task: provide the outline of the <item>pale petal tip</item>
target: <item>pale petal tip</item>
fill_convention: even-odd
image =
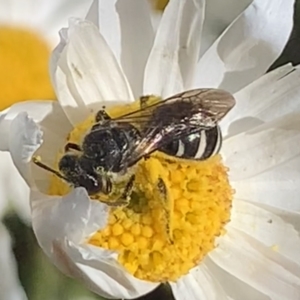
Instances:
[[[21,141],[23,147],[19,148],[22,153],[21,157],[23,162],[28,163],[31,159],[34,152],[40,147],[43,142],[43,134],[40,128],[34,121],[32,118],[30,118],[26,112],[20,112],[12,122],[11,127],[12,133],[16,133],[11,135],[10,142],[10,147],[15,145],[15,140]]]

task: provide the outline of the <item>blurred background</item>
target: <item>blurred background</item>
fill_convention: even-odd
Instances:
[[[85,289],[82,285],[60,273],[49,261],[37,244],[34,234],[25,217],[22,217],[22,213],[16,213],[18,205],[8,205],[2,220],[11,235],[13,251],[17,262],[17,269],[21,283],[27,295],[29,300],[90,300],[103,299]],[[292,62],[297,65],[300,61],[300,0],[295,2],[295,9],[294,28],[289,41],[285,49],[280,57],[271,68],[277,67],[288,62]],[[237,6],[237,12],[251,1],[241,0],[228,0],[228,6],[226,0],[207,0],[213,5],[220,5],[220,9],[215,11],[215,23],[211,25],[211,33],[207,38],[210,40],[221,32],[230,21],[223,15],[224,5],[231,10],[235,11],[234,2]],[[19,94],[15,95],[11,89],[7,91],[7,95],[0,97],[2,108],[3,109],[16,101],[16,97],[23,99],[32,98],[42,98],[49,99],[54,97],[48,78],[43,78],[47,85],[43,86],[39,85],[42,91],[28,91],[18,87]],[[161,286],[158,290],[140,299],[173,299],[167,286]],[[47,59],[51,50],[46,50],[41,46],[44,52],[39,52],[43,59],[38,63],[42,73],[40,74],[47,74]],[[5,33],[1,29],[1,11],[0,14],[0,63],[2,69],[7,53],[1,50],[2,46],[4,50],[5,42],[3,42]],[[57,28],[61,25],[52,21],[56,25],[51,27],[52,32],[45,29],[46,35],[50,43],[57,37]],[[167,2],[166,0],[152,0],[154,5],[157,9],[162,10]],[[70,10],[66,15],[79,11],[86,11],[89,5],[82,6],[83,1],[76,6],[76,10]],[[3,90],[7,85],[7,74],[5,74],[6,79],[0,76],[0,86]],[[3,270],[0,270],[1,276],[5,276]],[[13,83],[12,86],[16,88],[18,83]],[[22,71],[20,69],[20,73],[13,73],[21,76]],[[29,207],[20,209],[26,211]],[[62,10],[66,11],[66,6]],[[33,58],[37,57],[34,53]],[[9,299],[0,299],[1,300],[11,300]],[[34,79],[37,76],[35,72]],[[1,164],[0,165],[1,170],[3,170]],[[9,0],[3,0],[9,2]]]

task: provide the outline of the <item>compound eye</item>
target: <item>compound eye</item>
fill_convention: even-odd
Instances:
[[[94,164],[91,160],[84,157],[80,157],[78,161],[79,161],[80,168],[80,172],[77,176],[77,185],[86,188],[87,191],[89,195],[93,195],[98,193],[103,190],[102,189],[102,182],[100,176],[95,172],[94,168]]]

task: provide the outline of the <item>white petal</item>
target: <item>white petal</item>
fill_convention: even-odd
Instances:
[[[53,48],[57,45],[59,41],[58,32],[62,27],[66,27],[68,24],[68,19],[72,17],[83,18],[87,14],[88,10],[92,3],[92,0],[57,0],[51,1],[51,3],[47,0],[34,1],[36,6],[32,10],[30,16],[35,13],[35,17],[29,19],[33,19],[34,28],[37,29],[43,33],[43,35]]]
[[[225,164],[230,168],[230,177],[232,181],[242,180],[256,175],[268,170],[296,157],[300,154],[299,142],[300,140],[300,113],[295,113],[286,115],[271,122],[258,126],[253,129],[227,139],[224,142],[222,150],[222,154],[224,157]]]
[[[181,28],[180,31],[179,60],[180,67],[183,80],[184,89],[188,90],[192,87],[195,74],[196,70],[196,65],[199,57],[201,36],[202,34],[202,29],[204,18],[204,14],[205,0],[188,0],[186,3],[183,11]]]
[[[221,123],[223,135],[233,135],[248,130],[261,122],[259,121],[267,122],[285,114],[300,110],[300,104],[298,100],[300,93],[300,88],[299,84],[300,76],[300,69],[289,64],[276,69],[260,78],[238,92],[234,96],[236,100],[236,105]]]
[[[254,0],[229,0],[225,1],[215,0],[210,0],[206,2],[205,14],[205,18],[203,26],[203,32],[201,40],[201,57],[204,53],[231,22]]]
[[[97,24],[103,37],[113,53],[119,64],[121,60],[121,31],[119,15],[117,14],[116,7],[117,0],[100,0],[98,8],[99,10],[98,17],[98,21],[94,18],[93,22],[98,22]]]
[[[193,269],[186,275],[181,278],[175,283],[169,282],[173,293],[176,300],[225,300],[229,299],[223,289],[221,285],[214,279],[209,270],[203,263],[201,265]]]
[[[290,211],[289,211],[285,209],[279,208],[272,206],[264,204],[258,203],[260,204],[256,203],[254,204],[266,210],[275,214],[287,223],[291,224],[295,229],[298,232],[300,232],[300,212]]]
[[[10,0],[8,1],[1,1],[0,6],[0,24],[10,25],[27,28],[35,32],[44,40],[48,43],[51,48],[55,47],[59,41],[58,34],[59,29],[67,25],[68,19],[71,17],[76,17],[80,18],[85,16],[93,0],[76,0],[72,1],[66,0],[55,0],[50,2],[46,0],[28,0],[22,1]]]
[[[291,224],[287,223],[275,214],[265,209],[244,201],[235,199],[233,203],[233,207],[231,213],[231,220],[229,226],[235,228],[244,232],[263,243],[264,245],[285,256],[289,259],[300,264],[300,234]]]
[[[93,23],[98,27],[99,27],[99,12],[100,14],[99,7],[99,0],[93,0],[91,5],[89,9],[87,14],[84,19],[89,21]],[[112,0],[111,2],[113,2]]]
[[[32,0],[28,0],[24,1],[21,4],[19,1],[15,0],[11,0],[9,1],[2,1],[0,9],[3,14],[1,17],[1,19],[0,23],[9,24],[13,24],[19,26],[30,26],[32,22],[32,15],[36,8],[36,1]]]
[[[0,171],[1,169],[0,178],[0,220],[3,213],[4,214],[9,205],[14,209],[22,220],[24,222],[30,225],[31,221],[31,217],[29,201],[29,188],[13,163],[11,156],[9,152],[0,152]]]
[[[62,28],[59,32],[59,36],[60,40],[59,42],[51,54],[49,66],[50,72],[50,78],[53,86],[55,90],[57,90],[56,73],[57,65],[63,51],[66,46],[68,39],[68,29],[66,28]]]
[[[26,111],[31,118],[33,118],[36,122],[40,122],[48,113],[51,109],[53,105],[56,106],[59,104],[55,102],[43,100],[41,101],[35,100],[37,101],[26,101],[17,103],[11,106],[11,107],[0,113],[0,136],[1,134],[0,149],[2,151],[7,151],[9,147],[10,127],[11,121],[20,113]]]
[[[7,164],[6,161],[7,158],[11,159],[10,156],[11,155],[7,152],[0,152],[0,166],[2,171],[4,168],[4,172],[1,172],[0,175],[0,180],[1,184],[0,189],[0,220],[2,220],[2,219],[5,214],[8,207],[9,202],[8,191],[5,187],[6,181],[7,173],[5,170]]]
[[[34,186],[34,182],[33,182],[30,168],[30,164],[31,158],[36,151],[41,145],[43,141],[42,138],[42,132],[39,128],[37,124],[30,118],[28,116],[26,112],[22,112],[11,122],[10,131],[11,129],[11,134],[9,142],[9,149],[14,163],[18,169],[20,173],[26,182],[30,186]]]
[[[33,189],[31,193],[32,217],[32,223],[36,234],[40,244],[48,255],[51,255],[52,244],[54,240],[62,242],[66,239],[75,244],[83,243],[91,234],[106,226],[108,214],[108,206],[98,201],[90,200],[86,191],[84,188],[75,188],[67,196],[48,196]]]
[[[119,1],[117,3],[116,8],[119,18],[121,33],[121,64],[133,91],[135,98],[137,98],[143,95],[143,88],[144,72],[146,65],[154,40],[154,33],[151,22],[150,13],[151,15],[149,4],[145,1],[127,0]]]
[[[267,71],[268,67],[272,64],[282,51],[290,35],[293,23],[293,10],[294,0],[254,0],[252,4],[234,22],[202,57],[197,66],[197,75],[195,79],[194,86],[199,87],[219,87],[234,93],[253,81]]]
[[[296,211],[300,212],[300,203],[299,199],[300,189],[300,178],[299,174],[300,166],[300,155],[267,171],[245,180],[231,182],[233,187],[236,191],[235,196],[240,199],[248,200],[257,204],[266,204],[275,207],[291,211]]]
[[[243,300],[270,300],[270,298],[256,289],[252,287],[245,282],[227,272],[216,264],[207,256],[203,262],[203,263],[209,270],[211,274],[215,281],[219,282],[219,283],[223,288],[226,293],[230,299],[238,300],[242,299]]]
[[[0,283],[0,299],[15,300],[26,300],[27,298],[23,289],[18,279],[18,275],[16,262],[13,256],[12,246],[11,239],[8,232],[4,226],[0,222],[0,245],[1,249],[0,254],[0,266],[2,277]]]
[[[153,6],[151,2],[151,4],[152,12],[150,18],[151,16],[151,21],[154,32],[156,34],[158,28],[162,17],[163,12],[155,9],[153,11]]]
[[[12,12],[11,8],[12,4],[12,1],[1,1],[0,4],[0,21],[1,27],[4,23],[5,24],[12,22]],[[23,4],[19,5],[22,6],[22,5]]]
[[[99,8],[99,15],[97,19],[94,16],[93,20],[99,25],[100,32],[112,50],[117,60],[121,65],[127,77],[134,94],[136,98],[142,95],[143,75],[147,59],[153,43],[154,35],[151,21],[150,6],[147,1],[125,0],[121,1],[101,0]]]
[[[1,115],[0,129],[2,133],[2,150],[10,150],[12,154],[6,153],[1,153],[1,176],[3,185],[1,189],[1,195],[7,199],[10,199],[14,208],[23,221],[30,223],[29,189],[21,175],[30,183],[30,174],[28,172],[28,163],[30,159],[27,157],[28,151],[31,155],[38,146],[33,144],[41,142],[39,133],[35,131],[36,126],[32,120],[39,123],[46,119],[51,123],[53,128],[58,132],[62,133],[65,129],[70,131],[71,127],[59,105],[56,101],[27,101],[15,104],[4,112]],[[49,118],[49,112],[54,112],[54,119]],[[18,171],[14,165],[13,162],[17,164]],[[21,144],[26,140],[26,144]],[[20,113],[21,115],[16,118]]]
[[[19,113],[19,115],[12,120],[10,127],[9,149],[14,163],[23,177],[30,186],[35,186],[35,183],[33,179],[33,174],[39,186],[44,192],[47,188],[49,178],[49,174],[36,166],[32,175],[31,164],[31,159],[33,154],[40,155],[45,163],[53,167],[59,148],[60,149],[65,141],[68,134],[71,131],[72,127],[65,116],[58,102],[39,102],[31,102],[32,109],[36,108],[35,114],[31,113],[30,117],[26,112]]]
[[[175,0],[170,2],[165,11],[159,25],[153,48],[146,66],[144,84],[144,94],[156,94],[166,97],[184,89],[189,89],[192,84],[197,60],[199,56],[201,35],[204,18],[204,0],[197,0],[177,1]]]
[[[1,1],[0,4],[0,24],[2,25],[6,23],[8,23],[12,20],[11,3],[13,1]]]
[[[97,230],[102,228],[106,225],[108,213],[107,206],[99,202],[90,200],[84,188],[76,188],[73,192],[64,197],[49,197],[33,191],[32,198],[33,220],[33,225],[35,233],[42,248],[56,265],[66,274],[81,280],[89,289],[102,296],[110,298],[135,298],[154,289],[157,285],[141,281],[134,278],[118,265],[115,254],[97,247],[86,245],[86,239]]]
[[[75,249],[75,247],[70,255],[78,258],[77,267],[83,272],[84,272],[87,279],[87,285],[91,290],[100,295],[110,298],[134,299],[150,292],[156,288],[159,284],[140,280],[135,278],[122,268],[111,255],[104,251],[95,247],[87,246],[82,246],[81,248]]]
[[[171,0],[167,6],[162,17],[149,58],[147,62],[144,76],[143,95],[149,95],[154,94],[165,98],[178,92],[184,90],[181,72],[179,64],[180,36],[180,32],[185,5],[188,0]]]
[[[224,237],[220,238],[218,247],[209,254],[210,258],[219,266],[261,292],[267,295],[272,299],[277,300],[298,300],[300,296],[300,278],[299,267],[295,266],[292,270],[288,264],[282,264],[285,260],[269,248],[265,247],[254,240],[235,230],[230,229]]]
[[[135,98],[141,97],[143,90],[143,79],[145,66],[154,40],[154,34],[151,21],[151,15],[150,11],[151,7],[147,1],[143,0],[139,1],[133,0],[101,0],[98,8],[94,3],[94,11],[89,13],[88,18],[100,27],[100,32],[112,50],[117,60],[121,65],[132,89]],[[100,12],[95,14],[95,10]]]
[[[60,56],[57,67],[55,70],[56,93],[60,102],[72,124],[76,124],[84,120],[94,110],[99,110],[104,101],[114,100],[125,101],[129,101],[134,99],[127,81],[120,67],[114,57],[105,41],[95,26],[90,22],[78,20],[72,20],[68,33],[68,39],[67,44]]]
[[[69,41],[67,46],[66,57],[67,63],[76,87],[79,94],[87,106],[96,102],[112,100],[133,100],[133,97],[125,76],[123,74],[120,68],[103,38],[94,25],[85,21],[75,20],[70,24],[69,35]],[[86,86],[86,88],[81,89],[82,86]],[[92,99],[97,96],[97,100]]]
[[[8,149],[8,137],[7,133],[9,132],[10,121],[6,120],[8,111],[9,111],[9,108],[0,112],[0,133],[1,137],[0,144],[0,151],[7,151]]]

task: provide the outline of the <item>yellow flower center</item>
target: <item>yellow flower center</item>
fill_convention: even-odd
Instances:
[[[224,226],[229,220],[233,191],[230,186],[227,175],[227,168],[223,166],[221,156],[217,155],[205,161],[195,161],[179,159],[156,152],[147,159],[138,163],[135,172],[136,178],[130,204],[125,207],[111,208],[108,225],[88,239],[88,243],[118,252],[118,261],[134,276],[141,279],[155,282],[174,281],[198,264],[215,246],[215,238],[224,232]],[[81,124],[80,124],[69,134],[68,141],[77,143],[81,140],[83,134],[94,124],[94,115]],[[50,195],[63,195],[69,191],[69,187],[56,177],[52,177],[50,189]],[[116,117],[134,110],[138,107],[138,102],[128,105],[119,106],[107,111],[111,117]],[[157,184],[159,177],[164,181],[167,191],[167,197],[163,199]]]
[[[0,98],[0,110],[4,109],[19,101],[37,99],[54,99],[55,96],[51,85],[48,73],[48,65],[50,54],[50,49],[46,43],[38,36],[34,33],[24,29],[9,27],[0,27],[0,64],[1,68],[0,77],[0,85],[1,89]]]
[[[162,11],[164,10],[167,5],[169,1],[170,0],[152,0],[152,1],[154,5],[155,9]]]

